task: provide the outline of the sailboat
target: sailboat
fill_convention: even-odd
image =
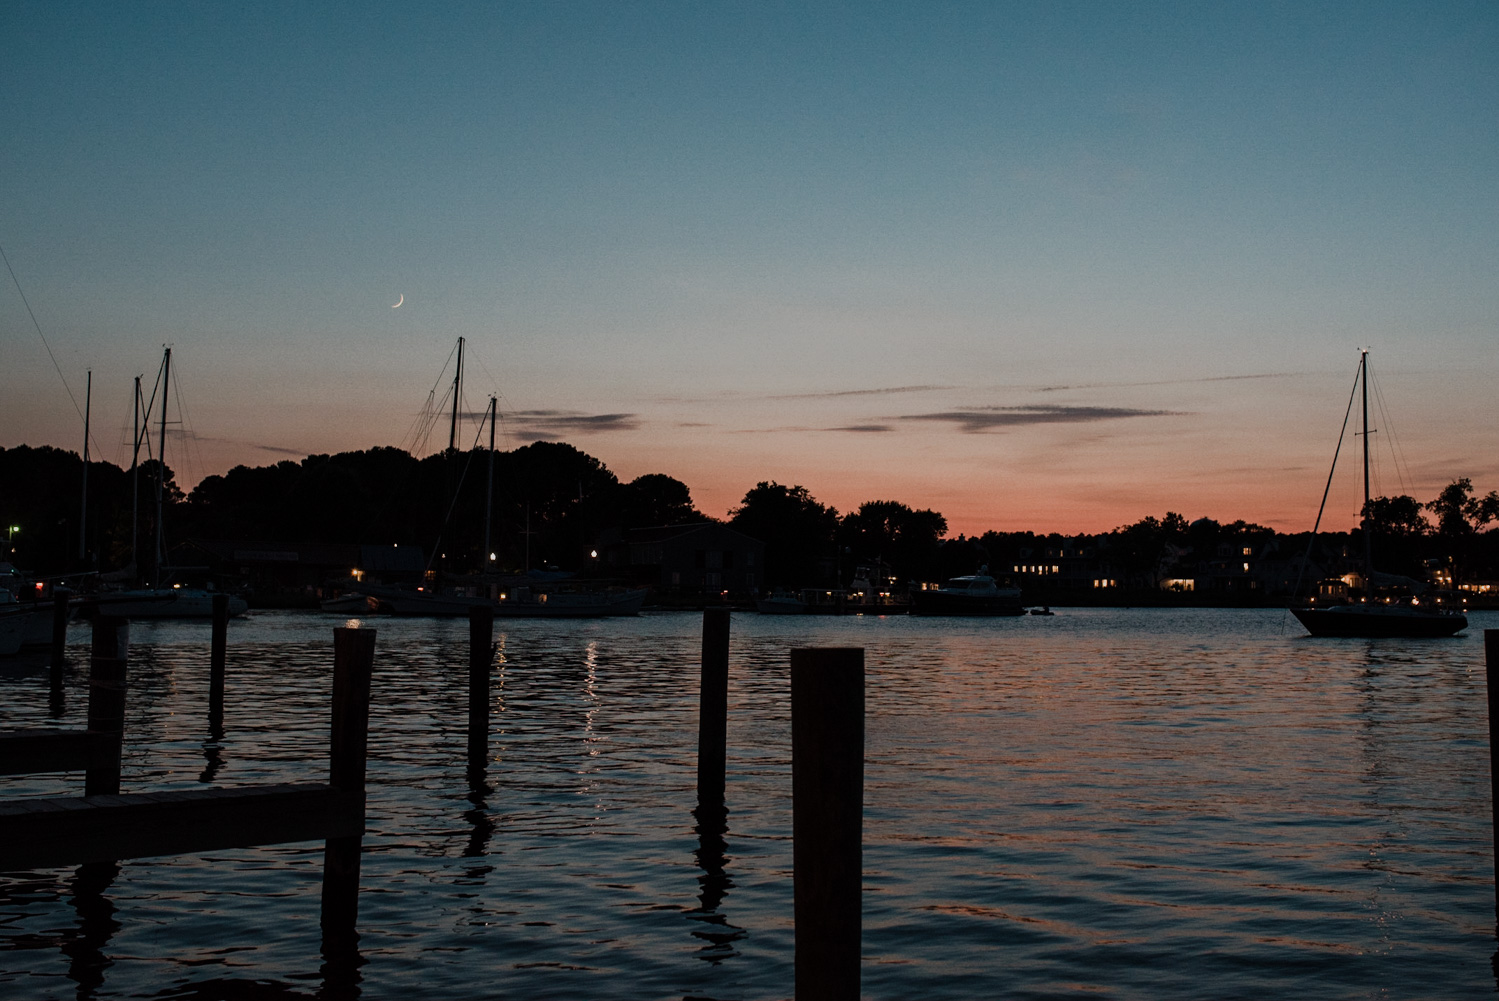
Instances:
[[[1372,638],[1392,637],[1431,638],[1451,636],[1467,627],[1467,619],[1461,612],[1441,606],[1440,599],[1423,599],[1419,594],[1383,595],[1376,594],[1376,582],[1383,576],[1374,571],[1370,519],[1368,389],[1368,350],[1361,350],[1354,391],[1362,391],[1362,419],[1364,504],[1362,522],[1364,541],[1364,593],[1362,599],[1319,603],[1315,597],[1306,605],[1289,609],[1314,637]],[[1338,456],[1335,450],[1333,470]]]
[[[562,582],[572,575],[528,571],[526,575],[484,573],[435,582],[429,565],[422,584],[392,585],[362,582],[354,589],[367,598],[372,608],[398,616],[463,617],[476,607],[491,609],[496,617],[554,618],[596,618],[637,615],[649,591],[645,588],[610,587],[591,582]],[[483,554],[490,554],[490,516],[493,498],[497,397],[491,396],[485,415],[489,432]],[[465,338],[458,338],[448,453],[457,456]],[[449,522],[445,519],[432,553],[441,550],[441,533],[446,531]],[[462,476],[454,492],[454,505],[462,485]],[[413,435],[413,442],[424,439],[425,431]]]
[[[172,348],[165,347],[160,379],[162,397],[158,454],[159,468],[156,487],[155,551],[153,564],[157,580],[155,584],[135,589],[97,593],[88,602],[100,613],[134,619],[195,618],[211,618],[213,611],[214,591],[165,583],[165,547],[162,518],[164,507],[165,443],[167,418],[167,401]],[[138,423],[135,435],[132,471],[138,471],[139,444],[147,437],[148,414]],[[228,599],[228,611],[231,616],[243,615],[248,609],[248,602],[231,594]],[[138,379],[136,393],[137,407],[141,399]]]

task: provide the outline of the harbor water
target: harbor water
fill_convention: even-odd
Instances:
[[[729,689],[727,821],[721,830],[694,817],[700,614],[665,613],[608,621],[500,620],[487,760],[481,775],[466,760],[468,622],[366,618],[377,633],[357,968],[334,979],[318,950],[322,843],[303,843],[89,867],[0,874],[0,998],[290,998],[777,999],[793,994],[789,649],[805,646],[864,646],[867,684],[862,981],[865,998],[1462,998],[1494,994],[1495,896],[1482,629],[1499,627],[1499,613],[1473,613],[1469,630],[1452,640],[1315,640],[1283,612],[1260,610],[1059,609],[1056,616],[990,620],[733,616]],[[209,732],[209,625],[132,623],[123,787],[125,792],[326,779],[334,615],[264,611],[231,622],[223,730]],[[0,666],[0,728],[86,725],[87,626],[78,625],[63,688],[52,689],[44,663]],[[82,795],[77,774],[0,778],[0,797]]]

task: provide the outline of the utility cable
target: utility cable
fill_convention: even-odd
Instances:
[[[45,336],[14,271],[1,245],[0,248],[0,258],[5,264],[24,306],[43,345],[59,376],[80,420],[86,422],[85,416],[75,397]],[[93,440],[94,450],[99,451],[98,441]],[[92,431],[88,437],[93,438]]]

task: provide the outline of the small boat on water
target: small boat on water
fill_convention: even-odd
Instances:
[[[99,614],[142,620],[157,619],[211,618],[213,613],[213,599],[219,592],[198,588],[173,586],[169,587],[151,587],[112,592],[99,592],[88,597],[87,606]],[[249,603],[237,596],[228,594],[228,614],[232,617],[246,614]]]
[[[494,612],[500,617],[571,618],[597,618],[638,615],[649,591],[644,588],[602,588],[582,586],[571,588],[563,587],[545,590],[536,590],[522,586],[501,593]]]
[[[1313,637],[1362,638],[1436,638],[1452,636],[1468,626],[1467,618],[1461,612],[1442,605],[1439,599],[1424,599],[1414,587],[1378,589],[1377,582],[1390,576],[1376,573],[1373,563],[1370,518],[1368,396],[1368,350],[1361,350],[1354,390],[1362,389],[1362,430],[1364,481],[1364,500],[1362,523],[1364,541],[1363,594],[1359,600],[1345,600],[1320,603],[1314,598],[1303,606],[1289,609]],[[1321,511],[1313,531],[1314,539],[1321,520]],[[1350,395],[1349,406],[1351,411],[1354,397]],[[1337,454],[1335,450],[1333,465],[1335,471]]]
[[[919,589],[912,592],[910,615],[980,616],[1020,616],[1026,613],[1019,588],[1000,585],[984,566],[978,574],[951,578],[940,587]]]
[[[18,653],[22,647],[34,613],[18,604],[6,602],[0,605],[0,656],[9,656]]]
[[[809,613],[809,603],[797,595],[784,591],[777,591],[764,598],[756,599],[756,610],[761,614],[784,615],[795,614],[800,615]]]
[[[8,562],[0,562],[0,655],[11,655],[26,647],[43,647],[51,644],[54,612],[53,580],[41,579],[22,572]]]
[[[321,599],[319,604],[322,611],[343,614],[361,614],[371,610],[371,597],[359,592],[347,592],[334,596]]]
[[[508,585],[483,582],[441,588],[424,585],[409,587],[363,584],[361,589],[380,611],[400,616],[455,617],[468,615],[474,607],[490,607],[497,617],[567,618],[598,618],[637,615],[642,608],[649,589],[613,587],[580,583],[537,585],[511,581]]]

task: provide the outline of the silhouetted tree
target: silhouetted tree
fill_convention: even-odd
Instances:
[[[939,541],[947,532],[947,523],[941,514],[931,510],[916,510],[896,501],[871,501],[860,505],[859,509],[843,518],[837,533],[838,543],[846,547],[855,562],[870,562],[881,560],[889,564],[894,575],[901,579],[924,579],[934,571]]]
[[[787,487],[778,483],[763,481],[747,492],[740,506],[730,512],[730,525],[737,530],[764,542],[766,546],[765,582],[769,586],[803,586],[821,582],[820,563],[833,555],[834,537],[838,522],[837,510],[818,503],[802,485]]]
[[[1436,541],[1440,547],[1440,555],[1448,567],[1454,588],[1464,581],[1478,557],[1476,550],[1481,526],[1499,518],[1499,493],[1492,491],[1485,497],[1475,497],[1470,478],[1460,478],[1445,487],[1438,496],[1426,504],[1426,509],[1437,515]]]
[[[1148,516],[1133,524],[1115,529],[1100,541],[1108,559],[1119,568],[1124,579],[1132,586],[1144,586],[1154,589],[1160,586],[1168,561],[1169,547],[1183,544],[1189,527],[1182,515],[1169,511],[1163,520]]]
[[[654,473],[643,475],[621,486],[618,513],[619,522],[623,527],[636,528],[662,526],[710,520],[694,508],[688,486],[681,481],[667,475]]]

